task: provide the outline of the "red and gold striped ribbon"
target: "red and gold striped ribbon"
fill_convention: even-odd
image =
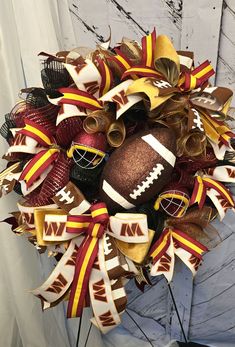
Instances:
[[[69,299],[67,314],[68,318],[76,317],[80,317],[84,306],[88,288],[88,284],[92,268],[98,253],[98,240],[102,237],[109,219],[108,212],[105,203],[96,203],[90,209],[92,215],[76,216],[68,216],[66,227],[67,232],[87,233],[87,237],[85,239],[78,252],[76,260],[76,266],[74,278]]]
[[[155,264],[165,253],[169,247],[171,242],[171,237],[173,241],[173,242],[177,244],[177,245],[187,251],[191,254],[200,259],[202,258],[203,251],[204,252],[208,250],[204,245],[189,236],[181,231],[177,229],[173,228],[165,228],[162,233],[161,237],[157,240],[151,248],[149,254],[149,255],[152,259],[153,264]]]
[[[99,57],[97,58],[98,64],[98,69],[100,73],[101,77],[101,82],[99,92],[99,97],[103,96],[105,94],[109,91],[111,87],[113,82],[113,78],[112,73],[110,69],[106,63],[100,58]]]
[[[172,230],[171,228],[171,233],[174,243],[178,244],[177,245],[196,257],[201,260],[202,258],[202,254],[207,251],[208,251],[207,247],[206,247],[202,244],[185,233],[184,233],[180,230],[173,228]]]
[[[178,85],[182,91],[190,91],[199,87],[211,77],[215,72],[213,68],[208,60],[207,60],[190,72],[186,72],[182,74],[181,78],[179,80]]]
[[[30,137],[34,139],[40,144],[43,146],[47,146],[52,145],[53,141],[52,134],[51,136],[50,132],[40,125],[28,119],[26,119],[24,120],[25,124],[25,127],[17,132],[20,133]]]
[[[131,68],[131,63],[129,59],[118,49],[115,49],[116,54],[115,56],[111,56],[107,57],[107,59],[116,63],[120,69],[123,75],[124,71],[125,71]]]
[[[165,253],[169,247],[170,246],[171,238],[171,229],[167,228],[165,228],[162,233],[159,239],[154,243],[149,252],[149,255],[152,259],[153,264],[155,264]]]
[[[59,104],[70,104],[86,108],[90,110],[98,110],[103,108],[102,103],[102,102],[98,100],[92,95],[87,92],[79,90],[80,89],[70,88],[61,88],[60,87],[59,92],[63,94],[63,97],[60,99]]]
[[[213,179],[206,177],[203,178],[199,176],[195,177],[195,182],[193,191],[190,202],[190,205],[194,205],[193,204],[198,202],[199,208],[202,208],[205,202],[207,189],[211,188],[217,191],[219,195],[223,197],[231,206],[234,206],[234,202],[232,197],[230,193],[223,184]]]
[[[154,52],[156,44],[156,32],[155,27],[152,33],[148,35],[143,37],[141,41],[142,45],[142,62],[141,60],[142,66],[148,67],[154,69]]]
[[[27,164],[23,170],[20,176],[19,180],[24,180],[26,183],[27,188],[31,186],[36,179],[47,169],[49,165],[57,159],[58,154],[60,150],[57,148],[52,148],[50,149],[46,149],[41,151],[32,158]]]
[[[202,119],[206,134],[212,141],[217,143],[218,145],[220,142],[228,146],[229,146],[230,139],[235,137],[235,135],[227,125],[222,121],[216,120],[218,119],[213,118],[205,112],[202,112]]]
[[[136,76],[141,77],[148,77],[161,78],[162,80],[163,76],[160,73],[153,69],[145,66],[139,65],[137,65],[125,71],[122,76],[121,79],[125,79],[127,77],[132,77],[132,78]]]

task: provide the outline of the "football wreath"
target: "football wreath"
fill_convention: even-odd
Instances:
[[[164,276],[168,282],[172,280],[176,255],[189,268],[194,276],[202,260],[203,255],[213,243],[204,230],[215,217],[223,219],[228,208],[234,210],[234,201],[228,187],[235,182],[235,164],[234,133],[227,123],[232,94],[230,89],[210,85],[209,78],[215,73],[209,61],[202,62],[198,67],[194,65],[193,52],[176,51],[169,39],[154,32],[142,38],[140,43],[124,38],[119,45],[111,48],[109,40],[100,44],[93,50],[83,48],[51,54],[41,53],[42,65],[41,73],[43,88],[29,88],[22,91],[20,101],[6,116],[0,132],[10,145],[4,159],[8,162],[5,169],[0,174],[0,192],[2,197],[14,190],[20,195],[18,207],[6,221],[12,225],[12,230],[18,234],[24,234],[40,253],[46,252],[57,259],[58,263],[45,283],[31,292],[41,300],[44,309],[51,307],[64,300],[68,301],[67,317],[81,317],[84,307],[91,305],[93,313],[92,323],[104,333],[121,323],[121,317],[127,304],[125,284],[134,277],[136,286],[142,290],[151,283],[149,276]]]

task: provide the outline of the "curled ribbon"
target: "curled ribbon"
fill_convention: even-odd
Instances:
[[[109,144],[113,147],[119,147],[124,142],[126,135],[126,130],[125,125],[122,119],[120,119],[110,124],[110,125],[107,132],[107,139]]]
[[[105,110],[98,110],[89,114],[85,119],[83,123],[84,130],[88,133],[103,132],[107,132],[110,126],[114,121],[115,117],[114,117],[113,113],[104,111]]]

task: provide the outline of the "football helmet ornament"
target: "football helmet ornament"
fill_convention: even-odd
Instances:
[[[74,139],[70,148],[68,152],[68,157],[73,157],[74,162],[80,167],[86,169],[93,169],[99,165],[105,157],[106,153],[105,153],[107,146],[107,142],[106,138],[104,134],[100,132],[94,133],[89,134],[82,130]]]
[[[190,199],[189,194],[186,188],[179,185],[175,185],[171,184],[159,195],[156,201],[154,206],[155,210],[161,209],[162,210],[166,213],[172,217],[180,218],[181,217],[185,214],[187,209],[189,206]]]

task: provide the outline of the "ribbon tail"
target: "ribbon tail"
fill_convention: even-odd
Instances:
[[[172,232],[172,236],[174,241],[174,252],[185,264],[192,272],[194,277],[202,260],[202,253],[208,251],[207,247],[206,247],[202,244],[181,231],[176,229],[175,228]]]
[[[230,205],[232,207],[234,207],[234,201],[232,196],[228,189],[220,182],[217,181],[210,178],[203,178],[203,182],[204,181],[207,188],[211,188],[217,191],[221,197],[227,201]]]
[[[198,203],[200,209],[202,208],[205,202],[206,196],[206,188],[201,178],[196,176],[195,183],[192,195],[190,201],[190,206],[196,203]]]
[[[83,245],[78,253],[76,261],[76,268],[74,278],[71,289],[68,306],[67,316],[68,318],[79,317],[81,316],[83,309],[88,288],[89,279],[92,268],[93,265],[97,256],[98,250],[98,239],[93,237],[88,236],[85,240]]]
[[[104,333],[106,333],[117,325],[121,323],[120,315],[125,308],[127,300],[121,277],[123,270],[120,265],[119,257],[115,255],[117,253],[113,249],[113,244],[111,241],[111,237],[104,235],[102,239],[99,240],[99,249],[97,261],[92,268],[89,284],[89,290],[91,302],[94,314],[94,318],[90,321]],[[117,275],[113,278],[114,273]]]
[[[166,278],[169,283],[172,279],[174,270],[174,264],[175,260],[174,253],[174,247],[170,229],[165,229],[163,232],[162,236],[152,247],[150,251],[150,255],[153,259],[153,265],[150,272],[151,276],[156,276],[161,275],[163,274]]]

